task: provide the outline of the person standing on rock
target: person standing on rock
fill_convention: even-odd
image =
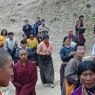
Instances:
[[[49,40],[49,36],[48,35],[44,35],[43,37],[43,41],[38,45],[37,49],[37,53],[39,56],[39,62],[40,60],[39,64],[40,70],[41,79],[43,84],[49,84],[50,86],[50,87],[54,88],[54,74],[53,61],[51,56],[52,52],[52,45],[50,41]]]
[[[86,28],[84,26],[83,19],[84,21],[84,16],[82,14],[80,17],[79,15],[79,20],[77,21],[75,26],[76,34],[77,37],[79,42],[83,44],[85,44],[85,39],[83,33],[85,33]]]
[[[62,91],[62,95],[71,95],[71,93],[75,88],[76,87],[77,87],[79,83],[78,74],[78,67],[81,62],[82,62],[82,58],[84,57],[85,53],[85,46],[84,45],[79,43],[79,44],[76,45],[75,50],[75,57],[70,60],[66,66],[65,71],[65,78],[63,87]]]
[[[61,89],[62,91],[64,80],[64,74],[65,68],[70,59],[74,57],[75,53],[74,54],[74,49],[70,46],[71,44],[71,39],[70,38],[66,36],[65,38],[64,36],[63,45],[60,51],[60,55],[62,62],[60,70],[60,83]]]
[[[23,49],[19,51],[19,55],[20,61],[17,62],[13,67],[13,69],[14,75],[13,75],[11,80],[13,84],[16,88],[16,94],[14,95],[36,95],[35,88],[37,80],[37,70],[36,65],[32,60],[31,62],[28,58],[28,55],[27,50]]]
[[[28,37],[26,38],[29,38],[31,33],[32,33],[32,27],[29,23],[29,20],[25,20],[25,26],[24,24],[22,31],[23,29],[24,34]]]
[[[9,83],[11,77],[12,71],[13,73],[12,67],[13,61],[11,56],[9,55],[11,54],[9,54],[3,50],[1,48],[0,51],[0,88],[2,87],[6,87],[10,84]],[[3,95],[5,94],[2,94],[1,89],[0,91],[0,95]]]

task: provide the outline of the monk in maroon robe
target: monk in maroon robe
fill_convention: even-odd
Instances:
[[[28,54],[26,50],[20,50],[19,53],[20,62],[19,60],[13,67],[14,75],[12,77],[12,82],[13,84],[16,88],[16,95],[36,95],[35,88],[37,80],[37,73],[36,64],[35,63],[30,61],[28,58]]]

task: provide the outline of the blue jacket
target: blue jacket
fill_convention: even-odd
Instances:
[[[39,22],[37,22],[33,25],[32,26],[32,32],[34,35],[36,37],[38,33],[38,28],[41,24],[40,20]]]
[[[71,47],[69,47],[63,46],[60,51],[60,55],[62,62],[67,62],[72,58],[74,57],[69,55],[69,54],[75,50]]]
[[[28,23],[28,29],[26,24],[25,26],[24,24],[23,29],[23,30],[27,37],[29,37],[32,32],[32,26],[29,24]]]

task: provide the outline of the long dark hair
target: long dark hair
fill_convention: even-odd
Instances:
[[[1,32],[1,34],[2,36],[4,31],[7,33],[3,36],[7,36],[8,33],[6,29],[3,29]]]
[[[82,64],[81,62],[78,68],[78,73],[79,77],[84,71],[90,70],[95,73],[95,62],[94,62],[90,60],[85,60],[87,61],[83,61]]]

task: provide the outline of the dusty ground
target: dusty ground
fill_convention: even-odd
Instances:
[[[37,16],[40,16],[41,18],[45,18],[48,26],[49,26],[50,30],[49,36],[50,34],[50,40],[52,41],[53,47],[53,55],[55,74],[55,88],[51,89],[48,85],[42,85],[39,77],[36,89],[37,93],[37,95],[60,95],[59,76],[59,71],[61,60],[60,62],[59,52],[62,45],[63,36],[65,36],[68,29],[71,28],[75,29],[74,28],[75,23],[78,18],[79,15],[83,14],[85,17],[85,24],[87,28],[87,30],[85,34],[85,36],[87,40],[86,44],[87,50],[86,55],[91,55],[91,52],[92,46],[94,43],[95,38],[93,34],[93,24],[95,24],[95,19],[93,19],[95,16],[95,0],[1,0],[0,5],[0,31],[4,28],[8,30],[8,31],[12,31],[15,33],[15,37],[19,42],[22,36],[22,26],[24,22],[25,19],[29,19],[31,24],[32,24]],[[6,89],[4,89],[5,95],[14,95],[14,88],[11,83],[10,86]],[[85,5],[89,3],[92,6],[89,8],[85,7],[87,6]],[[39,69],[38,72],[39,74]]]
[[[60,91],[59,78],[59,66],[57,64],[53,64],[55,65],[55,87],[54,88],[50,88],[49,85],[44,84],[46,85],[44,85],[42,84],[40,79],[39,68],[38,69],[38,80],[36,88],[37,95],[54,95],[52,94],[56,95],[60,95]],[[5,88],[2,88],[2,90],[5,94],[6,95],[15,95],[15,90],[14,86],[10,83],[9,87]]]
[[[36,87],[36,91],[37,95],[61,95],[60,88],[60,82],[59,81],[60,79],[59,72],[61,60],[59,63],[56,59],[56,63],[54,63],[55,77],[55,84],[54,82],[55,87],[54,88],[48,87],[50,86],[46,84],[44,85],[42,84],[40,78],[39,68],[37,68],[38,74],[38,79]],[[15,88],[10,81],[10,85],[6,88],[2,88],[2,90],[5,94],[6,95],[15,95]],[[84,60],[89,58],[86,58],[88,57],[84,58]]]

